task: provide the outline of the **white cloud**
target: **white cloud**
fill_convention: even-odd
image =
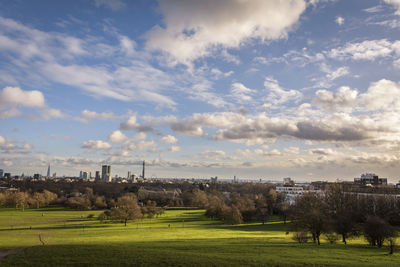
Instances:
[[[214,151],[206,151],[201,153],[202,156],[208,159],[217,159],[222,157],[223,159],[226,155],[226,152],[221,150],[216,150]]]
[[[309,152],[311,154],[319,155],[323,155],[326,156],[335,154],[335,153],[332,149],[322,148],[318,148],[316,149],[310,149]]]
[[[178,141],[179,140],[175,137],[171,135],[168,135],[163,137],[162,136],[161,141],[167,144],[176,144]]]
[[[329,57],[341,60],[349,59],[358,60],[368,60],[372,61],[378,58],[387,57],[391,56],[395,53],[400,55],[400,41],[391,42],[386,39],[379,40],[367,40],[362,42],[354,43],[347,43],[345,46],[333,49],[328,52]]]
[[[137,116],[135,115],[131,115],[126,121],[121,123],[120,125],[120,129],[125,130],[136,130],[142,132],[149,132],[153,131],[153,127],[150,125],[141,125],[137,123]]]
[[[112,35],[111,41],[117,37],[118,43],[110,44],[110,41],[98,36],[91,38],[82,39],[56,32],[47,33],[24,25],[11,19],[0,18],[0,26],[2,30],[0,34],[0,51],[7,53],[11,61],[18,62],[18,68],[4,68],[4,73],[0,77],[10,81],[10,77],[19,82],[23,81],[29,83],[35,82],[39,84],[49,81],[59,83],[80,89],[96,98],[104,97],[116,99],[123,101],[148,101],[159,105],[171,107],[176,104],[171,98],[162,94],[162,90],[170,89],[174,84],[170,76],[148,63],[143,51],[139,56],[134,50],[135,42],[113,30],[108,30],[108,34]],[[98,60],[101,59],[102,64],[89,66],[82,63],[82,57]]]
[[[168,148],[168,152],[179,152],[180,151],[180,147],[178,146],[172,146]]]
[[[364,108],[367,110],[400,110],[400,84],[394,82],[386,79],[383,79],[378,81],[371,84],[366,93],[361,95],[361,98],[365,106]]]
[[[204,132],[203,131],[203,127],[221,127],[233,125],[237,123],[243,122],[245,118],[242,114],[230,112],[221,112],[219,113],[196,113],[189,117],[183,119],[179,121],[171,123],[171,128],[174,132],[185,135],[194,136],[202,136]]]
[[[343,17],[339,16],[337,16],[335,20],[336,23],[341,26],[342,25],[344,24],[345,20]]]
[[[111,149],[112,146],[108,143],[100,140],[90,140],[82,143],[82,148],[84,148],[90,150],[107,150]]]
[[[156,146],[156,143],[153,141],[142,141],[138,143],[137,142],[136,146],[139,150],[143,150],[148,148]]]
[[[247,103],[248,105],[248,102],[252,101],[252,97],[250,95],[254,93],[254,90],[248,88],[241,83],[233,83],[231,87],[231,93],[236,102],[241,103]]]
[[[18,108],[13,107],[8,109],[7,109],[3,111],[0,111],[0,119],[4,119],[18,116],[22,115],[22,112],[17,109]]]
[[[51,108],[46,108],[42,110],[41,115],[41,119],[48,120],[54,118],[64,118],[65,116],[60,110]]]
[[[8,167],[13,166],[13,162],[9,160],[3,160],[3,165],[4,165]]]
[[[349,74],[349,68],[347,67],[339,67],[339,68],[332,72],[328,73],[326,77],[331,81],[332,81],[338,78]]]
[[[135,54],[135,49],[136,43],[128,37],[126,36],[121,36],[120,39],[120,45],[122,50],[127,56],[131,56]]]
[[[43,95],[40,91],[35,90],[31,91],[25,91],[17,87],[4,87],[0,92],[0,105],[7,106],[17,106],[30,107],[41,108],[45,106],[45,99]]]
[[[217,1],[211,0],[199,1],[195,0],[187,1],[168,0],[159,2],[161,11],[164,16],[165,28],[156,26],[146,34],[147,46],[151,49],[166,51],[170,57],[170,64],[182,63],[190,66],[195,59],[210,55],[215,49],[220,48],[237,48],[243,43],[251,39],[273,40],[287,37],[288,33],[298,21],[300,16],[306,10],[306,2],[302,0],[283,1],[275,0],[268,1],[260,0],[253,0],[235,1],[227,0]]]
[[[329,111],[348,111],[355,107],[358,94],[357,90],[353,90],[346,86],[339,87],[337,94],[330,91],[324,90],[319,90],[316,92],[316,96],[313,101],[315,105]]]
[[[111,153],[112,156],[117,157],[129,157],[131,156],[130,152],[126,150],[123,150],[115,153]]]
[[[392,5],[395,9],[396,7],[396,14],[399,15],[400,15],[400,0],[384,0],[384,2],[385,2]]]
[[[133,138],[133,140],[143,140],[147,138],[147,136],[144,132],[140,132],[136,134]]]
[[[300,151],[299,147],[287,147],[289,148],[285,148],[284,151],[285,152],[291,154],[299,154],[300,152]]]
[[[33,149],[33,145],[31,144],[24,144],[21,148],[21,149],[26,150],[32,150]]]
[[[125,143],[128,139],[120,130],[115,130],[117,131],[112,132],[108,137],[109,140],[114,143],[121,144]]]
[[[86,122],[89,120],[94,119],[101,120],[105,120],[114,119],[115,117],[114,113],[112,112],[106,112],[98,113],[94,111],[90,111],[85,109],[81,113],[81,117],[78,119],[82,121],[82,122]]]
[[[363,11],[370,13],[377,13],[382,11],[383,9],[381,5],[376,5],[378,6],[373,6],[369,8],[363,9]]]
[[[266,101],[274,106],[275,106],[291,101],[298,102],[302,97],[302,93],[296,90],[285,90],[281,88],[277,80],[276,80],[272,77],[266,77],[264,83],[265,88],[269,90],[269,94],[267,98],[264,100]]]
[[[135,129],[140,125],[138,125],[136,115],[133,115],[129,117],[128,120],[122,123],[121,122],[120,128],[124,130],[128,130]]]

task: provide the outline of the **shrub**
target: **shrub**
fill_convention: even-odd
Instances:
[[[326,233],[325,236],[327,240],[328,240],[330,244],[334,244],[338,241],[339,237],[336,233]]]
[[[307,232],[302,231],[300,232],[294,232],[292,239],[295,241],[297,241],[299,243],[307,243],[310,238],[310,237]]]

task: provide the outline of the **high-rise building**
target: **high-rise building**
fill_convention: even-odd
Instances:
[[[130,180],[131,178],[131,171],[128,171],[127,175],[127,179]]]
[[[83,178],[83,171],[80,171],[79,178]]]
[[[89,178],[88,173],[89,172],[84,171],[82,174],[82,178],[84,179],[88,179]]]
[[[95,175],[95,179],[98,180],[100,180],[101,179],[100,175],[100,171],[96,171]]]
[[[0,169],[0,178],[3,178],[4,172],[4,170],[2,169]]]
[[[103,165],[102,168],[102,180],[110,182],[111,180],[111,166],[109,165]]]
[[[50,164],[48,165],[47,176],[45,177],[49,178],[50,176]]]

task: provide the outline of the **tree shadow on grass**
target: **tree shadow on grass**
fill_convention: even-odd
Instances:
[[[264,238],[206,238],[202,239],[150,241],[114,242],[106,242],[102,244],[52,245],[48,245],[31,247],[20,253],[12,255],[1,261],[1,266],[129,266],[251,266],[270,265],[274,266],[301,265],[327,265],[334,266],[357,265],[361,264],[357,259],[368,261],[369,254],[352,247],[347,252],[340,249],[339,245],[331,246],[327,244],[319,246],[312,244],[299,244],[292,242],[269,242]],[[376,250],[376,256],[375,266],[396,266],[397,262],[395,257],[383,259],[383,250]],[[343,258],[333,256],[338,248]],[[389,264],[383,264],[382,260],[387,260]],[[356,257],[352,258],[353,253]]]

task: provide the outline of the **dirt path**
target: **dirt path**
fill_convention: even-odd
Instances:
[[[18,248],[14,249],[7,250],[3,249],[0,249],[0,260],[8,256],[9,255],[18,253],[23,251],[27,248]]]

